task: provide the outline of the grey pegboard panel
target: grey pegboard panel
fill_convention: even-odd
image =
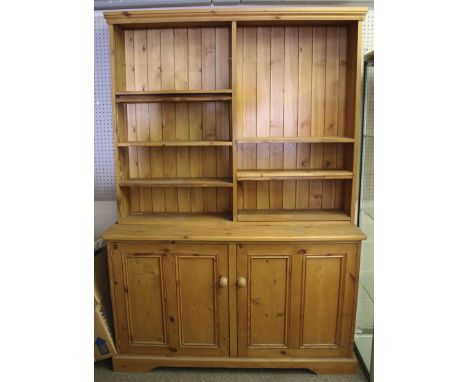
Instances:
[[[369,10],[364,21],[363,30],[363,54],[365,54],[369,52],[374,50],[374,10]]]
[[[362,170],[362,199],[365,201],[369,201],[374,199],[374,66],[368,65],[366,71],[366,93],[364,99],[365,104],[364,111],[365,126],[364,133],[364,144],[362,156],[362,161],[363,165]]]
[[[94,35],[94,60],[95,65],[94,70],[94,99],[95,103],[94,107],[95,115],[94,150],[94,178],[95,191],[94,196],[95,200],[115,200],[115,184],[113,146],[112,125],[112,114],[110,80],[110,68],[109,53],[108,30],[107,25],[101,12],[95,12],[94,21],[95,34]],[[363,30],[363,54],[373,50],[374,41],[373,34],[373,29],[374,19],[373,10],[370,10],[365,20]]]
[[[111,90],[110,77],[109,38],[108,27],[101,13],[100,15],[95,15],[94,22],[95,33],[94,38],[94,144],[94,200],[115,200],[115,187],[114,164],[113,146]]]

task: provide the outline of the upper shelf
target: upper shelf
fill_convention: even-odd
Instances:
[[[131,179],[120,180],[120,186],[125,187],[233,187],[232,179],[228,178],[133,178]]]
[[[352,138],[346,137],[330,136],[325,137],[240,137],[236,139],[237,143],[353,143],[356,141]]]
[[[182,147],[205,146],[232,146],[232,141],[189,141],[185,140],[183,141],[143,141],[121,142],[117,143],[117,147]]]
[[[331,169],[329,170],[237,170],[237,181],[255,181],[269,180],[308,179],[353,179],[353,171]]]
[[[221,101],[232,101],[232,89],[220,89],[218,90],[181,90],[159,91],[137,91],[115,92],[115,101],[118,103],[145,103],[168,102],[198,102]]]

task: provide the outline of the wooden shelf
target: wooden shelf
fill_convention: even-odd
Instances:
[[[162,91],[138,91],[116,92],[115,95],[115,101],[118,103],[144,103],[167,102],[196,102],[219,101],[232,101],[232,89],[222,89],[220,90],[184,90]]]
[[[185,146],[189,147],[194,146],[232,146],[232,141],[142,141],[138,142],[121,142],[117,143],[117,147],[178,147]]]
[[[237,143],[294,143],[353,143],[356,141],[352,138],[346,137],[328,136],[330,137],[243,137],[237,138]]]
[[[205,213],[207,214],[199,213],[130,213],[124,220],[124,224],[174,224],[178,226],[185,225],[214,225],[218,226],[221,225],[232,224],[232,213]]]
[[[141,178],[137,179],[128,179],[120,181],[120,186],[125,187],[232,187],[233,185],[232,179],[228,178],[149,178]]]
[[[237,170],[237,181],[250,181],[277,180],[300,179],[353,179],[353,172],[346,170]]]
[[[238,221],[249,222],[249,221],[262,222],[270,222],[279,221],[283,222],[302,221],[349,221],[350,218],[344,211],[335,209],[300,209],[296,210],[238,210]]]

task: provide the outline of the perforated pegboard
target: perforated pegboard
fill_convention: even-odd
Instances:
[[[374,66],[370,65],[366,67],[366,90],[364,100],[365,104],[363,117],[365,125],[364,131],[363,154],[362,177],[362,199],[365,201],[370,201],[374,199],[374,106]]]
[[[108,27],[101,13],[95,15],[94,22],[94,90],[94,185],[94,200],[115,200],[115,186],[112,123],[111,87],[110,82],[109,36]]]
[[[369,52],[374,50],[374,12],[373,10],[369,10],[365,20],[364,19],[363,32],[363,54],[365,54]]]
[[[110,82],[110,70],[108,32],[108,28],[101,12],[95,12],[94,23],[95,32],[94,37],[94,53],[95,57],[94,78],[94,97],[95,103],[94,108],[95,114],[94,125],[94,170],[95,200],[115,200],[115,185],[113,147],[112,126],[112,114]],[[363,54],[373,50],[374,41],[373,34],[374,14],[373,10],[370,10],[365,20],[363,30]]]

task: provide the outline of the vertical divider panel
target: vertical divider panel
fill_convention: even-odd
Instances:
[[[346,27],[340,27],[339,30],[340,37],[339,46],[339,84],[338,117],[337,136],[345,136],[345,111],[346,89],[346,84],[347,48],[347,31]],[[335,187],[335,195],[334,208],[339,209],[343,208],[343,182],[337,181]],[[337,168],[344,168],[344,155],[345,145],[339,145],[336,155],[336,162]]]
[[[178,28],[174,30],[174,43],[175,83],[174,85],[176,90],[188,90],[188,32],[186,28]],[[190,135],[189,128],[189,116],[188,103],[176,103],[175,107],[176,111],[176,140],[189,140]],[[176,147],[177,165],[177,177],[190,177],[189,147]],[[182,187],[177,189],[178,205],[178,212],[185,213],[191,211],[190,202],[190,189]]]
[[[326,72],[325,76],[326,80],[325,85],[325,119],[324,126],[325,136],[336,136],[338,132],[339,78],[339,45],[340,41],[339,30],[337,27],[327,27],[326,34]],[[335,181],[331,180],[324,180],[323,185],[322,208],[328,209],[334,207],[335,193]],[[325,144],[324,148],[323,159],[325,169],[336,169],[336,144]]]
[[[244,37],[243,46],[243,105],[243,136],[252,137],[256,137],[257,133],[256,125],[257,121],[257,109],[256,104],[257,82],[256,78],[257,72],[257,27],[245,27],[243,30]],[[245,209],[257,209],[257,182],[243,182],[243,201]],[[257,149],[255,144],[244,145],[243,152],[243,169],[255,169],[257,164]]]
[[[299,56],[298,35],[298,27],[285,27],[285,81],[284,110],[284,137],[297,137],[298,129],[298,60]],[[296,209],[296,180],[283,180],[283,209]],[[294,143],[284,143],[284,169],[296,169],[296,163],[297,145]]]
[[[229,58],[230,42],[229,37],[230,33],[230,29],[225,27],[219,27],[215,29],[215,89],[225,89],[230,88],[230,63]],[[226,102],[215,102],[216,128],[216,140],[229,140],[231,135],[230,132],[230,110],[231,104]],[[216,176],[225,178],[230,177],[230,153],[228,148],[224,147],[215,147],[216,157]],[[231,189],[227,188],[217,188],[217,201],[216,212],[226,212],[231,209],[230,202]]]
[[[150,91],[159,91],[162,89],[161,80],[161,31],[155,29],[147,31],[148,67],[148,85]],[[149,141],[160,141],[163,139],[162,124],[162,111],[160,103],[149,104]],[[150,148],[150,157],[151,177],[155,178],[159,178],[163,177],[163,151],[161,147]],[[164,189],[159,187],[151,188],[152,198],[153,212],[158,213],[165,212],[165,204]]]
[[[233,181],[232,196],[232,217],[233,221],[237,221],[238,197],[237,168],[237,131],[239,123],[239,117],[238,113],[240,112],[238,105],[239,101],[238,97],[239,97],[237,85],[237,22],[233,21],[231,24],[230,34],[231,33],[230,55],[231,63],[231,69],[230,73],[232,94],[231,111],[231,116],[230,123],[232,144],[231,155],[232,174],[231,174]],[[230,251],[229,256],[234,256],[236,250],[234,244],[231,244],[229,250]],[[231,356],[234,351],[237,356],[237,346],[234,348],[231,344]],[[231,331],[234,323],[231,315]],[[230,293],[230,301],[233,294],[234,293]],[[230,303],[230,309],[233,304]],[[233,337],[231,334],[231,343]]]
[[[271,83],[270,110],[270,136],[275,137],[284,137],[283,120],[284,103],[285,57],[285,27],[271,27],[271,70],[270,79]],[[270,183],[270,209],[283,209],[283,182],[280,180],[272,180]],[[272,143],[269,145],[270,151],[269,160],[270,158],[270,169],[283,169],[283,163],[284,159],[283,155],[284,147],[283,143]]]
[[[175,64],[174,29],[161,29],[161,52],[165,52],[161,56],[161,76],[162,90],[170,90],[174,89],[175,83]],[[162,121],[162,128],[163,140],[175,140],[176,136],[176,122],[175,107],[174,103],[163,103],[161,107]],[[177,157],[175,147],[163,147],[163,173],[164,177],[176,177],[177,173]],[[178,212],[178,207],[177,188],[169,188],[164,188],[166,212]]]
[[[202,28],[202,89],[214,89],[216,84],[216,59],[215,55],[216,45],[216,32],[214,28]],[[215,103],[206,101],[203,105],[203,139],[210,140],[216,139],[216,110]],[[216,177],[216,148],[212,147],[203,147],[203,166],[204,176],[209,177]],[[216,212],[217,206],[217,191],[213,188],[206,188],[203,190],[204,198],[204,212]]]
[[[271,61],[271,27],[257,27],[257,34],[257,97],[256,101],[257,107],[257,111],[256,132],[258,137],[262,137],[269,136],[270,132],[270,97],[271,85],[270,81]],[[258,182],[257,187],[257,200],[256,204],[258,209],[270,209],[269,190],[270,182]],[[269,143],[257,143],[257,158],[256,169],[268,169],[270,160]]]
[[[312,27],[305,26],[299,28],[299,72],[298,76],[299,80],[298,121],[298,137],[311,137],[311,97],[312,75]],[[308,208],[309,202],[309,190],[310,180],[297,180],[296,197],[296,206],[299,210]],[[310,169],[310,158],[311,144],[305,143],[298,143],[297,148],[297,169]]]
[[[311,128],[312,136],[317,137],[324,136],[325,110],[325,73],[326,43],[326,27],[313,27],[312,77],[312,98],[311,113],[312,111]],[[314,209],[318,209],[322,208],[323,180],[311,180],[309,192],[309,208]],[[311,158],[310,169],[319,169],[323,168],[323,150],[324,144],[313,144],[311,150]]]
[[[189,89],[194,90],[202,89],[202,39],[201,28],[188,28],[188,65]],[[203,140],[202,103],[197,102],[193,102],[189,104],[189,128],[190,140]],[[189,147],[190,157],[190,177],[201,177],[203,174],[203,147]],[[203,189],[199,188],[191,188],[191,212],[199,213],[203,213]]]
[[[244,116],[244,85],[243,81],[244,63],[243,55],[244,49],[244,28],[237,28],[237,33],[236,46],[237,50],[236,63],[237,67],[236,80],[236,107],[237,123],[235,123],[236,133],[235,131],[236,138],[244,136],[243,130]],[[243,161],[245,145],[236,143],[237,169],[241,169],[244,168]],[[240,210],[244,209],[244,192],[243,190],[244,182],[237,182],[237,192],[238,196],[237,201],[237,209]]]

